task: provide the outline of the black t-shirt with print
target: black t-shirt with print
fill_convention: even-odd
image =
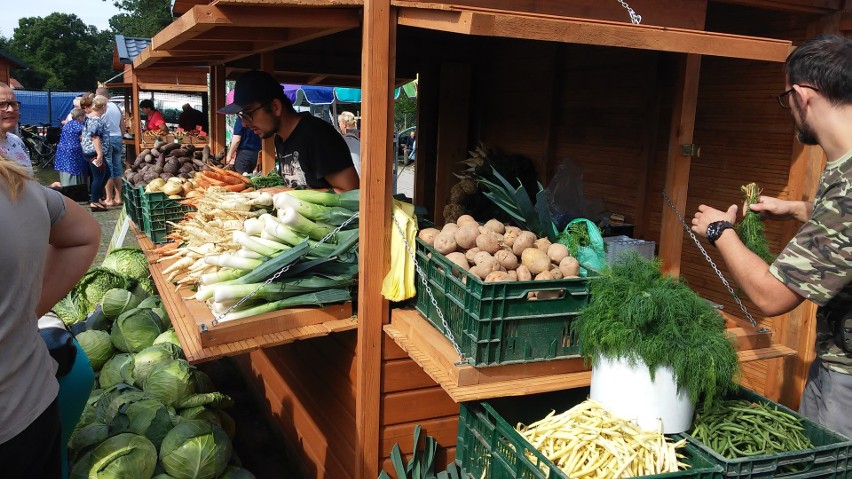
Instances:
[[[349,148],[340,133],[336,131],[332,125],[308,113],[301,113],[301,119],[287,140],[282,140],[280,136],[275,136],[276,155],[280,174],[284,165],[292,161],[298,161],[305,176],[305,180],[309,188],[319,189],[330,188],[330,183],[325,180],[325,176],[336,173],[353,166]]]

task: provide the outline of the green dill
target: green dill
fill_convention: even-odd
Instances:
[[[678,387],[687,390],[694,405],[702,398],[706,405],[713,404],[725,394],[736,389],[735,379],[739,371],[738,357],[731,340],[726,334],[725,321],[716,310],[678,279],[665,275],[661,272],[659,260],[650,261],[635,253],[627,253],[622,262],[604,271],[600,276],[590,279],[590,301],[572,325],[572,331],[577,335],[584,357],[593,364],[599,357],[624,358],[632,362],[644,361],[653,375],[657,367],[671,366]]]
[[[750,210],[749,206],[758,202],[762,191],[755,182],[740,187],[745,197],[743,208],[745,215],[744,219],[735,227],[739,237],[746,247],[757,255],[769,265],[774,261],[775,257],[770,251],[765,237],[763,221],[758,213]]]
[[[256,176],[251,179],[254,189],[260,189],[264,188],[282,186],[286,184],[286,183],[284,178],[276,172],[273,171],[264,176]]]
[[[592,243],[585,222],[576,222],[568,225],[565,231],[558,234],[557,241],[567,246],[572,256],[577,257],[579,254],[580,247],[587,247]]]

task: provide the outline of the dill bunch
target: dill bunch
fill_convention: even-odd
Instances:
[[[691,401],[696,405],[702,398],[706,408],[735,389],[739,370],[738,358],[731,339],[726,334],[724,319],[714,308],[679,280],[663,274],[658,259],[650,261],[635,253],[625,254],[623,262],[614,265],[598,277],[590,278],[590,301],[571,327],[581,346],[583,356],[593,364],[599,357],[624,358],[633,363],[643,361],[649,368],[652,378],[657,367],[671,366],[677,386],[688,391]]]
[[[751,183],[740,188],[745,197],[743,208],[745,215],[744,219],[735,227],[739,237],[746,247],[757,255],[767,263],[770,264],[774,261],[776,255],[772,254],[767,243],[764,232],[764,224],[758,213],[750,210],[749,205],[757,203],[762,192],[756,183]]]

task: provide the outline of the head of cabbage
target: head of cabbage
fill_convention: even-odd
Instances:
[[[158,363],[149,371],[145,378],[143,390],[152,397],[170,406],[180,402],[189,396],[195,393],[195,383],[193,379],[192,368],[186,360],[167,360]]]
[[[132,354],[121,353],[116,355],[106,361],[101,369],[98,377],[98,381],[101,388],[106,389],[117,385],[123,383],[130,385],[134,384],[133,370],[134,366],[134,359]]]
[[[161,345],[153,345],[139,352],[134,355],[134,367],[133,371],[136,384],[142,387],[148,374],[155,365],[167,360],[175,359],[179,358],[178,353],[169,342]]]
[[[112,357],[115,351],[110,338],[110,334],[105,331],[97,330],[88,330],[76,335],[76,339],[88,358],[94,371],[100,371],[105,363]]]
[[[102,264],[103,268],[108,268],[134,279],[148,278],[150,274],[147,258],[143,252],[137,248],[119,248],[113,250],[107,255]]]
[[[114,479],[149,478],[153,476],[158,457],[156,448],[146,437],[132,433],[124,433],[109,438],[87,453],[74,466],[70,474],[70,479]]]
[[[101,303],[102,299],[106,292],[113,288],[126,289],[130,286],[130,279],[125,276],[110,269],[102,268],[91,268],[80,280],[75,287],[86,313],[93,311],[97,305]]]
[[[113,288],[105,293],[101,301],[101,305],[104,315],[110,319],[115,319],[121,314],[137,307],[142,299],[125,289]]]
[[[231,442],[226,433],[217,425],[201,420],[185,420],[176,425],[172,430],[167,433],[160,448],[160,460],[168,474],[178,479],[187,478],[215,478],[220,476],[226,468],[230,460],[233,451]]]
[[[114,346],[119,350],[127,352],[138,352],[152,345],[154,341],[160,334],[163,330],[161,320],[152,310],[144,308],[137,308],[123,313],[118,317],[113,325],[111,332],[111,338]]]
[[[171,408],[141,392],[121,395],[113,399],[107,411],[106,419],[110,434],[129,432],[146,436],[158,449],[166,434],[174,425],[177,420],[176,412]]]

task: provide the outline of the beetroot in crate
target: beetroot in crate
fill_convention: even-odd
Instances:
[[[588,300],[588,279],[581,278],[535,281],[513,281],[485,282],[472,273],[461,268],[418,237],[416,248],[417,261],[427,277],[427,282],[437,304],[433,304],[421,282],[417,283],[416,309],[440,331],[448,336],[438,312],[442,313],[456,342],[469,362],[477,367],[545,360],[575,356],[580,348],[570,333],[571,324]],[[537,298],[533,299],[531,293],[536,293]]]

